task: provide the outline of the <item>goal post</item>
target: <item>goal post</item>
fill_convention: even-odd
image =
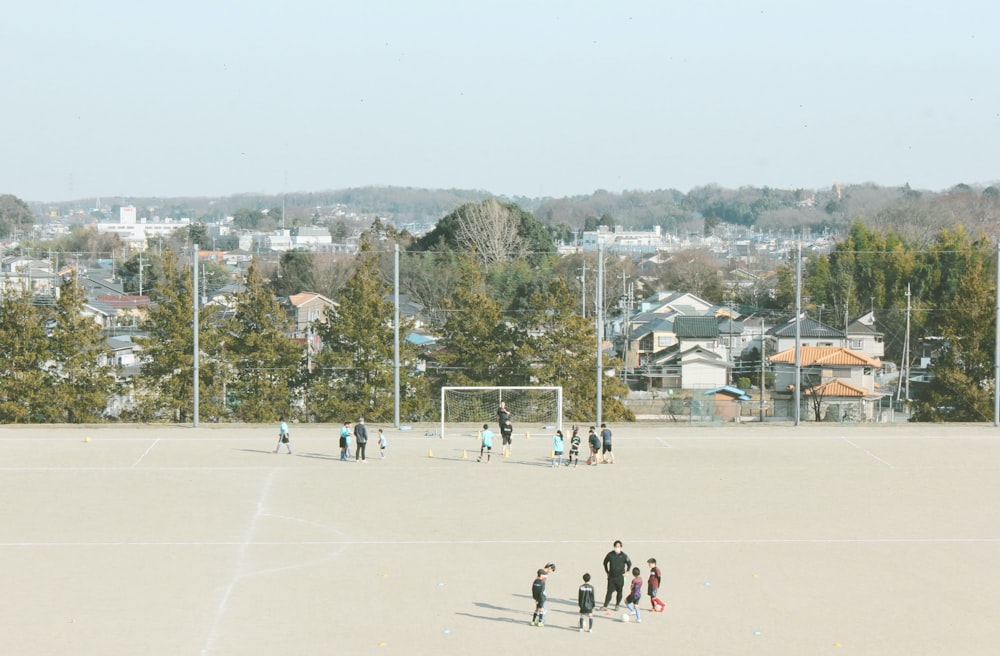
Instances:
[[[518,386],[441,387],[441,438],[445,436],[446,424],[474,424],[477,431],[484,424],[496,425],[499,407],[502,401],[511,413],[511,422],[515,429],[527,424],[541,424],[562,430],[563,400],[561,386]]]

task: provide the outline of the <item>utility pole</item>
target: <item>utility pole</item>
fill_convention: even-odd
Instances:
[[[795,370],[794,397],[794,425],[798,426],[800,422],[801,380],[801,241],[799,241],[796,251],[796,291],[795,310],[796,314],[795,319]]]
[[[603,316],[603,277],[604,273],[603,258],[603,243],[598,234],[597,284],[595,293],[597,349],[596,394],[596,425],[600,426],[602,419],[602,396],[603,374],[603,341],[604,337]]]

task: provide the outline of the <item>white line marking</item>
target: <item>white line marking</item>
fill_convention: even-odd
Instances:
[[[845,437],[841,437],[841,440],[849,444],[855,448],[860,450],[879,462],[891,469],[895,469],[893,465],[885,460],[879,457],[870,451],[859,446],[850,440]]]
[[[229,543],[238,547],[235,562],[235,566],[232,578],[226,587],[218,604],[210,625],[210,629],[204,645],[200,653],[204,656],[210,653],[213,645],[218,637],[220,623],[227,610],[229,600],[236,585],[242,577],[246,562],[248,548],[253,544],[252,539],[256,529],[258,521],[264,514],[264,502],[269,492],[275,472],[271,471],[262,487],[256,506],[256,510],[250,521],[243,541],[236,543]]]
[[[395,546],[399,545],[424,546],[532,545],[606,544],[607,538],[564,540],[380,540],[314,540],[292,541],[176,541],[56,542],[14,542],[0,543],[0,548],[53,548],[64,547],[75,548],[98,547],[239,547],[238,561],[241,567],[248,547],[312,547]],[[703,544],[764,545],[777,544],[1000,544],[1000,537],[964,538],[891,538],[775,538],[639,539],[630,537],[630,542],[635,543],[692,545]],[[230,589],[235,582],[246,574],[237,574],[229,585]],[[220,611],[225,609],[220,602]]]
[[[137,460],[133,463],[132,468],[136,467],[144,458],[156,445],[160,440],[160,438],[155,439]]]
[[[665,448],[671,449],[674,448],[661,437],[657,435],[657,439]]]

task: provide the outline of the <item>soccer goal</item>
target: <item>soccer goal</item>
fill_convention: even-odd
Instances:
[[[441,387],[441,438],[445,435],[446,426],[451,425],[453,432],[458,429],[455,424],[472,424],[473,430],[478,430],[485,423],[490,424],[493,431],[497,432],[498,409],[503,401],[511,414],[511,422],[517,433],[524,432],[524,425],[553,426],[561,430],[562,424],[562,386],[501,386],[497,387]]]

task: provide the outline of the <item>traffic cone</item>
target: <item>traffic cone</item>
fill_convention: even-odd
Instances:
[[[431,450],[429,448],[428,450],[427,457],[429,458],[433,458],[433,454]]]
[[[462,459],[467,459],[467,451],[464,449],[463,448],[462,455]]]

